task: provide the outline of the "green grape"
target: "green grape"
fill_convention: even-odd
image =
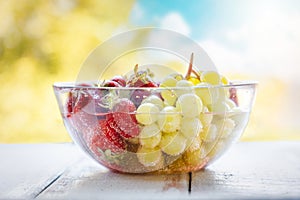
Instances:
[[[232,119],[228,118],[224,118],[226,119],[221,119],[216,122],[216,125],[219,131],[222,136],[220,137],[224,138],[227,138],[231,134],[235,127],[235,123]]]
[[[184,78],[182,75],[176,72],[177,73],[173,73],[168,76],[171,77],[177,80],[178,81],[185,79]]]
[[[176,83],[176,87],[190,87],[194,86],[193,83],[187,80],[181,80]]]
[[[202,71],[200,78],[202,82],[204,82],[208,83],[212,85],[219,85],[221,82],[221,78],[219,74],[217,72],[213,71],[204,71],[203,73]]]
[[[184,117],[192,118],[197,117],[199,116],[202,110],[203,105],[201,100],[197,95],[193,94],[183,94],[183,95],[179,97],[176,103],[176,106],[177,110],[181,112]]]
[[[161,91],[161,95],[164,100],[164,104],[167,106],[171,106],[175,105],[175,103],[177,99],[177,94],[172,90],[166,89]]]
[[[235,108],[236,106],[235,102],[229,98],[226,98],[225,101],[228,106],[230,109],[231,110]]]
[[[157,122],[161,130],[165,132],[174,132],[178,130],[179,130],[181,121],[181,116],[178,112],[175,107],[171,106],[166,106],[160,113],[158,116],[158,120]]]
[[[178,81],[174,78],[170,76],[168,76],[160,83],[160,87],[175,87],[177,82]]]
[[[176,92],[177,97],[181,96],[181,95],[189,93],[193,93],[193,89],[192,87],[194,86],[193,83],[187,80],[181,80],[177,82],[176,87],[177,87]]]
[[[202,132],[200,133],[200,137],[203,141],[208,142],[212,142],[216,140],[218,135],[218,130],[216,125],[214,124],[209,125],[211,126],[205,127],[204,127]]]
[[[186,145],[187,140],[182,134],[177,132],[172,132],[174,133],[164,133],[162,136],[160,146],[163,152],[169,155],[175,156],[179,155],[185,151]]]
[[[182,120],[181,125],[181,129],[180,129],[183,135],[188,139],[192,139],[198,136],[203,127],[200,120],[197,118],[188,118],[184,117]]]
[[[222,101],[226,101],[227,97],[228,99],[229,93],[228,89],[223,88],[219,88],[217,89],[216,87],[216,91],[217,90],[219,95],[218,96],[217,102],[218,100],[219,102]]]
[[[139,148],[136,154],[138,159],[140,163],[146,167],[152,167],[157,165],[161,161],[162,157],[162,153],[160,149],[158,148],[147,148],[142,146],[142,147]]]
[[[136,111],[136,118],[138,122],[144,125],[148,125],[153,123],[157,120],[157,116],[159,112],[160,112],[158,107],[151,103],[143,103],[145,104],[141,104]]]
[[[179,135],[179,132],[177,131],[173,131],[175,132],[162,132],[161,139],[159,146],[160,148],[164,148],[166,146],[175,138],[178,133]]]
[[[205,127],[209,126],[213,119],[213,114],[210,112],[209,112],[208,108],[204,106],[203,109],[204,110],[200,113],[200,117],[199,118],[204,127]]]
[[[214,105],[213,104],[211,108],[212,112],[220,114],[224,114],[224,113],[229,111],[230,109],[230,108],[226,102],[224,101],[220,101],[216,102]]]
[[[198,135],[198,137],[187,139],[187,147],[188,147],[187,151],[192,151],[190,152],[197,150],[201,147],[202,143],[202,141],[200,137]]]
[[[224,85],[228,85],[229,83],[228,77],[227,79],[225,76],[221,76],[221,83]]]
[[[195,94],[199,97],[200,97],[202,101],[205,106],[210,106],[215,102],[217,101],[219,94],[217,89],[212,87],[209,83],[205,83],[204,82],[197,84],[195,90]]]
[[[161,91],[161,95],[164,100],[165,105],[173,106],[175,103],[177,99],[177,94],[171,89],[167,90],[163,90]],[[168,76],[161,82],[160,87],[168,88],[169,87],[175,87],[178,81],[178,80],[171,76]]]
[[[160,142],[161,138],[161,132],[157,124],[154,123],[154,124],[144,126],[141,131],[139,135],[140,143],[141,145],[146,147],[147,148],[153,148],[157,146]]]
[[[147,103],[151,103],[157,106],[159,109],[160,110],[164,107],[164,103],[161,98],[160,98],[156,95],[153,95],[149,96],[142,101],[142,104]]]

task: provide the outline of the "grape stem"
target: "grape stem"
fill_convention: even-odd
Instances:
[[[195,75],[198,80],[200,80],[200,76],[198,72],[196,70],[192,69],[192,73]]]
[[[185,77],[186,80],[189,79],[193,70],[192,68],[193,64],[193,61],[194,53],[192,53],[190,59],[189,65],[187,73]]]

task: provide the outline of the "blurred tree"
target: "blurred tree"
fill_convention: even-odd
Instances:
[[[1,98],[0,111],[0,143],[23,142],[67,141],[69,138],[62,124],[52,89],[51,84],[56,81],[62,81],[75,80],[81,64],[90,51],[125,23],[133,5],[133,1],[105,0],[98,1],[90,0],[54,0],[46,1],[24,0],[12,0],[8,1],[0,0],[0,94]]]

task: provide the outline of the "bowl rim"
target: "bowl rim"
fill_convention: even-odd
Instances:
[[[88,81],[84,82],[55,82],[53,83],[53,87],[59,89],[59,88],[72,89],[82,89],[82,88],[86,89],[90,89],[94,90],[95,89],[116,90],[141,90],[145,89],[146,90],[157,89],[162,90],[166,89],[171,90],[169,89],[176,90],[185,88],[183,87],[101,87],[97,86],[79,85],[80,84],[96,84],[96,82]],[[230,81],[230,83],[225,85],[220,85],[222,84],[216,85],[210,85],[212,84],[206,85],[197,85],[189,87],[187,88],[211,88],[209,89],[218,88],[222,88],[243,87],[255,87],[258,85],[258,81],[252,80],[233,80],[235,81]]]

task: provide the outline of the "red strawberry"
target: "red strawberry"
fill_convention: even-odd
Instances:
[[[109,81],[105,81],[101,86],[106,87],[121,87],[121,86],[118,82],[111,80],[107,80]]]
[[[110,127],[111,128],[115,130],[118,134],[122,136],[123,135],[125,134],[124,131],[121,130],[117,124],[117,123],[114,119],[112,114],[111,113],[106,116],[106,120],[107,122]]]
[[[92,98],[90,94],[85,90],[81,89],[77,89],[69,93],[67,103],[67,107],[68,115],[66,116],[70,117],[71,114],[79,111],[84,107],[90,102]]]
[[[149,82],[142,87],[158,87],[158,84],[152,81]]]
[[[108,149],[115,153],[119,153],[123,152],[126,148],[126,144],[124,140],[121,137],[114,129],[110,127],[107,121],[108,120],[101,120],[99,121],[99,125],[94,131],[95,133],[92,138],[91,145],[92,150],[97,154],[99,154],[100,153],[98,149],[99,148],[103,151]]]
[[[130,78],[127,83],[127,86],[130,87],[158,87],[158,84],[153,81],[152,78],[153,74],[151,73],[149,69],[145,70],[138,70],[138,65],[136,65],[134,69],[134,73]],[[130,100],[134,103],[137,108],[141,103],[143,99],[147,97],[151,94],[149,91],[143,90],[136,90],[132,92]]]
[[[126,79],[125,81],[124,77],[120,76],[115,76],[110,80],[116,82],[121,86],[124,87],[126,86]]]
[[[72,92],[69,92],[68,95],[67,103],[66,105],[68,113],[67,117],[70,117],[72,112],[73,112],[73,109],[76,99],[74,96],[73,94],[72,96]]]
[[[238,107],[238,100],[237,93],[235,88],[231,88],[229,89],[230,97],[229,97],[234,103],[235,101],[235,103]]]
[[[139,129],[135,115],[136,108],[132,101],[128,99],[124,98],[122,98],[114,105],[113,110],[112,117],[114,121],[119,128],[119,129],[123,131],[119,133],[125,138],[127,138],[136,137],[139,133]]]
[[[98,120],[97,116],[89,114],[88,113],[81,110],[71,115],[68,119],[71,124],[72,122],[72,126],[78,131],[79,137],[83,137],[85,141],[91,140],[90,139],[91,134],[93,134],[95,128],[98,127]]]
[[[136,65],[134,69],[134,73],[127,82],[127,86],[130,87],[155,87],[159,86],[152,80],[153,75],[150,71],[149,69],[145,70],[138,70],[138,65]]]

